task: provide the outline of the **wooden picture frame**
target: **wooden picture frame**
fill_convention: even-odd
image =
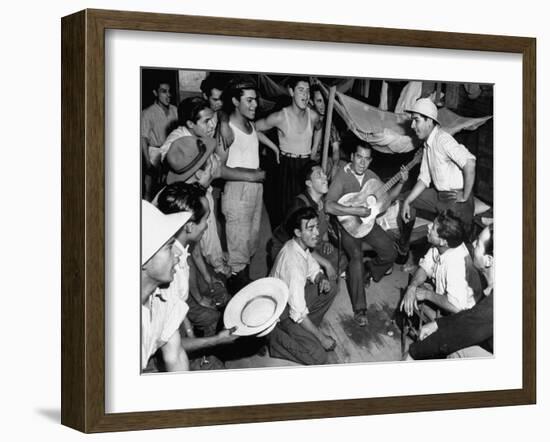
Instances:
[[[535,404],[536,396],[536,69],[536,40],[532,38],[329,25],[99,10],[86,10],[62,18],[62,401],[61,420],[63,424],[84,432],[97,432],[317,418],[528,404]],[[523,71],[523,252],[523,326],[522,385],[519,389],[307,402],[109,414],[105,412],[105,154],[105,33],[107,29],[131,30],[347,43],[499,52],[521,54]]]

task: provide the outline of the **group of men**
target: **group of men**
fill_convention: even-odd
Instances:
[[[284,281],[289,288],[289,301],[277,325],[267,338],[270,355],[305,364],[324,364],[337,342],[319,327],[338,292],[338,277],[344,274],[356,324],[360,327],[368,326],[365,287],[391,273],[395,261],[404,262],[409,254],[409,242],[417,211],[435,220],[428,233],[428,242],[433,246],[423,259],[400,305],[406,314],[412,314],[418,302],[428,300],[452,315],[477,305],[467,275],[470,255],[464,243],[472,223],[475,156],[440,128],[436,107],[429,99],[419,99],[410,111],[412,128],[424,145],[419,177],[409,194],[402,195],[402,189],[409,177],[406,168],[400,170],[398,184],[388,191],[388,200],[399,200],[399,237],[395,239],[376,223],[367,235],[357,239],[328,217],[351,215],[360,219],[370,216],[371,209],[365,205],[348,206],[339,202],[343,195],[360,191],[368,180],[379,179],[370,168],[373,148],[357,140],[348,162],[341,162],[339,137],[331,127],[332,168],[325,172],[318,163],[325,105],[320,88],[311,91],[308,78],[292,77],[288,85],[291,104],[260,119],[256,118],[259,98],[256,84],[250,76],[236,75],[228,81],[211,74],[202,83],[203,96],[186,98],[175,108],[170,102],[170,85],[161,81],[153,92],[156,101],[142,112],[141,141],[143,163],[142,242],[142,369],[147,369],[155,352],[161,356],[166,370],[189,370],[188,352],[239,344],[232,332],[220,326],[220,313],[230,297],[251,281],[248,267],[258,248],[265,174],[260,168],[260,145],[272,150],[278,165],[278,193],[283,222],[274,228],[269,253],[270,275]],[[373,249],[376,256],[364,264],[363,244]],[[422,284],[432,278],[436,288],[429,294]],[[211,183],[222,181],[224,190],[219,197]],[[275,128],[277,144],[267,135]],[[335,238],[339,238],[343,250],[337,250]]]

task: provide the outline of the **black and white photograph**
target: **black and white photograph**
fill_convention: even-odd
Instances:
[[[333,77],[314,74],[213,71],[149,66],[141,68],[140,112],[141,198],[141,373],[247,369],[460,358],[493,358],[493,327],[494,221],[493,212],[493,84],[449,81],[427,77],[419,79]]]

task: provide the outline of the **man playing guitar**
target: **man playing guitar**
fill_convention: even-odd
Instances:
[[[354,319],[359,326],[367,325],[367,309],[364,288],[364,280],[371,277],[376,283],[391,269],[398,255],[394,240],[377,224],[375,223],[369,233],[362,238],[354,238],[344,228],[340,228],[343,248],[348,256],[349,262],[347,273],[347,287],[349,292],[354,313]],[[359,192],[365,183],[372,179],[376,179],[380,181],[376,174],[368,168],[372,159],[372,149],[366,145],[358,144],[355,151],[351,156],[351,162],[338,171],[330,186],[326,199],[325,209],[327,213],[338,216],[347,215],[352,215],[364,218],[370,216],[371,210],[365,205],[355,206],[346,206],[338,202],[341,197],[349,193]],[[404,183],[408,178],[408,170],[402,167],[398,184],[388,192],[388,197],[392,202],[398,196]],[[366,278],[363,263],[362,241],[369,244],[376,253],[376,257],[367,263]]]

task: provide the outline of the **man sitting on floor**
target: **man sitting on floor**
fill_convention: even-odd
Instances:
[[[483,298],[472,308],[458,313],[454,315],[444,316],[426,324],[420,329],[420,340],[411,345],[405,359],[435,359],[448,357],[475,357],[490,356],[493,350],[493,275],[494,269],[492,227],[485,227],[474,243],[473,260],[474,265],[483,276],[487,284]]]
[[[319,239],[319,221],[316,210],[307,206],[294,212],[288,222],[288,229],[293,232],[293,238],[286,243],[277,257],[271,275],[284,281],[289,286],[289,300],[279,322],[269,336],[270,355],[308,365],[323,364],[327,362],[327,352],[333,350],[336,345],[335,339],[318,329],[322,320],[332,303],[337,292],[337,286],[329,281],[309,251],[317,246]]]
[[[447,210],[439,214],[434,221],[429,225],[427,237],[428,241],[432,246],[421,260],[417,269],[400,305],[400,310],[404,310],[408,316],[412,316],[414,309],[418,309],[418,301],[429,301],[449,314],[472,308],[475,304],[474,291],[468,281],[468,271],[472,266],[472,260],[464,242],[464,226],[461,220],[451,212]],[[435,287],[435,292],[424,284],[430,277]]]
[[[177,345],[185,354],[179,356],[181,360],[187,360],[187,368],[178,367],[178,370],[189,370],[189,364],[186,352],[190,352],[206,348],[233,342],[238,337],[231,334],[231,330],[223,330],[214,336],[199,338],[194,335],[193,326],[200,325],[215,327],[216,324],[201,324],[212,319],[212,315],[195,315],[197,305],[192,303],[192,299],[189,295],[189,269],[187,261],[188,253],[188,246],[199,241],[206,227],[206,221],[209,211],[208,202],[204,195],[204,190],[197,185],[193,185],[182,183],[175,183],[166,187],[160,194],[158,198],[158,206],[165,215],[174,215],[183,212],[188,214],[187,223],[177,231],[170,246],[171,253],[178,256],[176,262],[171,265],[170,270],[171,279],[162,281],[166,287],[158,287],[158,292],[151,302],[152,307],[150,313],[152,324],[159,324],[158,312],[164,312],[170,301],[179,304],[183,303],[183,314],[166,316],[168,322],[181,330],[177,332],[177,337],[173,337],[173,345]],[[167,370],[172,372],[172,365],[163,350],[162,355]],[[193,324],[186,320],[187,312],[195,316],[197,322]],[[148,359],[155,351],[146,351]],[[155,230],[155,223],[150,228]],[[191,302],[190,309],[186,302]],[[213,319],[217,322],[218,314]],[[142,316],[142,326],[145,319]],[[172,348],[171,343],[167,350]],[[148,342],[155,344],[154,340]]]
[[[178,296],[165,297],[161,294],[159,286],[173,282],[180,253],[172,247],[175,241],[173,235],[187,222],[191,215],[189,212],[182,212],[168,216],[163,214],[151,204],[142,200],[142,228],[141,235],[142,239],[141,300],[141,369],[145,370],[152,355],[161,350],[167,371],[189,370],[189,363],[186,352],[182,349],[179,328],[188,310],[186,303]]]
[[[286,219],[296,210],[303,207],[312,207],[318,211],[320,239],[318,245],[311,251],[312,255],[319,263],[326,273],[330,280],[335,280],[337,276],[345,267],[344,257],[341,257],[340,262],[341,269],[338,269],[338,251],[330,241],[329,234],[329,220],[327,215],[324,210],[324,197],[328,191],[328,180],[327,176],[317,161],[310,160],[304,167],[301,172],[304,191],[295,197]],[[286,229],[285,222],[273,230],[272,244],[270,255],[273,261],[283,246],[292,236]]]

